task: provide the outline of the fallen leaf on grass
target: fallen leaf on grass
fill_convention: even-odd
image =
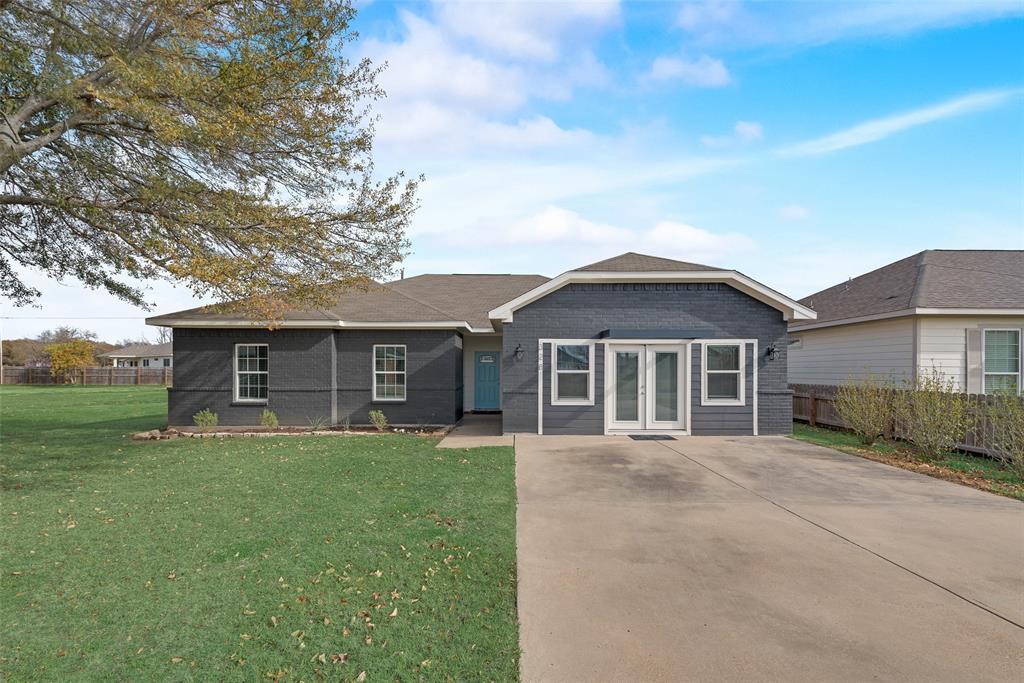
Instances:
[[[390,619],[391,618],[397,617],[398,613],[398,609],[397,607],[388,615]]]
[[[363,671],[357,676],[356,681],[360,683],[366,680],[366,673],[367,672]]]
[[[165,576],[169,580],[176,580],[176,571],[172,571]]]
[[[184,661],[183,657],[177,656],[170,658],[170,663],[176,664],[180,663]]]
[[[276,627],[278,624],[278,618],[275,616],[271,616],[269,620],[272,627]]]
[[[349,656],[347,653],[339,653],[330,655],[331,662],[335,664],[342,664],[347,663]]]

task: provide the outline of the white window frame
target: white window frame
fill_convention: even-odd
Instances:
[[[238,403],[261,404],[268,404],[269,394],[269,343],[254,343],[246,342],[244,343],[235,343],[232,361],[232,373],[234,389],[233,394],[234,402]],[[267,371],[243,371],[247,374],[263,374],[267,375],[268,381],[268,398],[243,398],[239,396],[239,384],[238,380],[240,372],[238,368],[238,352],[239,348],[244,346],[267,347]]]
[[[594,341],[589,340],[561,340],[551,342],[551,405],[579,406],[590,406],[595,405]],[[558,399],[558,378],[559,374],[588,374],[588,399]],[[586,346],[588,350],[588,370],[558,370],[558,350],[559,346]]]
[[[371,364],[372,400],[376,402],[401,403],[407,401],[409,392],[408,381],[408,357],[407,346],[404,344],[388,344],[374,344],[372,353]],[[403,353],[403,358],[405,369],[401,371],[376,371],[376,353],[378,348],[401,348]],[[387,374],[402,375],[404,392],[404,397],[377,397],[377,374]]]
[[[747,341],[739,340],[710,340],[701,342],[701,405],[719,405],[742,406],[746,405],[745,369]],[[709,370],[707,366],[707,349],[709,345],[720,346],[734,346],[739,348],[739,357],[738,370]],[[738,388],[738,399],[708,398],[708,374],[735,374],[739,373]]]
[[[169,358],[163,358],[162,361],[162,367],[166,368],[171,367],[171,359]]]
[[[143,362],[143,367],[148,368],[150,367],[150,359],[143,359],[142,364]]]
[[[1021,382],[1024,371],[1024,335],[1021,328],[983,328],[981,340],[981,369],[982,373],[981,384],[982,393],[988,395],[986,387],[986,377],[989,375],[995,375],[1016,376],[1017,380],[1017,396],[1021,395],[1022,391]],[[986,365],[985,360],[986,336],[988,332],[1016,332],[1018,345],[1018,370],[1016,373],[1008,372],[989,372],[985,370]]]

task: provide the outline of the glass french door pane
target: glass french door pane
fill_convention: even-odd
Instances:
[[[635,352],[620,352],[615,353],[615,382],[615,420],[622,422],[638,421],[639,417],[639,397],[638,393],[639,371],[639,354]]]
[[[676,421],[678,417],[678,352],[655,352],[655,420],[662,422]]]

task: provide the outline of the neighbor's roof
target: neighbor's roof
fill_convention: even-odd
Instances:
[[[167,342],[160,344],[132,344],[97,355],[101,357],[147,357],[172,356],[172,342]]]
[[[919,313],[926,313],[933,309],[1024,309],[1024,250],[926,250],[799,300],[819,313],[817,321],[802,321],[791,324],[792,328],[865,317]]]

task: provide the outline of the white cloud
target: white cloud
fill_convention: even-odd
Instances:
[[[615,1],[589,1],[581,2],[435,2],[435,13],[440,24],[454,35],[470,40],[478,46],[511,57],[552,63],[560,57],[567,34],[578,39],[582,36],[591,35],[617,23],[619,19],[619,4]]]
[[[900,132],[929,123],[997,107],[1022,92],[1021,90],[1003,89],[980,92],[953,99],[939,104],[891,116],[871,120],[825,136],[780,149],[778,153],[783,156],[808,156],[821,155],[878,141]]]
[[[648,80],[661,81],[680,81],[688,85],[700,87],[721,87],[727,85],[731,82],[731,77],[727,68],[721,60],[704,55],[694,61],[676,57],[659,57],[655,59],[646,77]]]
[[[624,243],[634,235],[629,230],[606,224],[591,221],[572,211],[553,206],[548,206],[537,213],[514,223],[508,230],[500,232],[500,240],[512,243],[527,243],[532,244],[554,242]]]
[[[647,228],[637,227],[625,227],[591,220],[577,212],[549,204],[541,210],[505,225],[499,220],[489,221],[447,234],[447,240],[451,243],[464,244],[471,243],[478,249],[487,245],[499,245],[503,247],[544,247],[551,249],[558,245],[571,252],[582,250],[589,254],[613,254],[628,251],[643,251],[691,261],[728,261],[738,254],[756,249],[756,243],[749,237],[735,233],[716,233],[684,223],[662,220]]]
[[[752,143],[763,138],[763,128],[761,124],[756,122],[743,121],[739,121],[735,124],[732,135],[717,136],[705,135],[700,138],[701,143],[709,147],[726,147],[736,145]]]
[[[779,217],[785,220],[797,221],[798,220],[803,220],[809,217],[810,213],[810,209],[798,204],[789,204],[779,208],[778,213]]]
[[[405,39],[399,42],[366,41],[362,48],[364,54],[370,56],[375,63],[388,63],[379,81],[388,94],[388,102],[428,100],[477,111],[500,112],[515,110],[526,102],[528,95],[528,83],[521,69],[514,66],[507,66],[459,51],[435,25],[407,11],[402,11],[400,16],[405,32]]]
[[[880,37],[887,38],[911,34],[919,31],[965,25],[1024,14],[1024,5],[1017,0],[880,0],[858,3],[840,2],[746,3],[710,0],[705,2],[690,2],[683,5],[678,12],[676,24],[688,32],[692,43],[732,48],[783,46],[815,46],[843,40]]]

